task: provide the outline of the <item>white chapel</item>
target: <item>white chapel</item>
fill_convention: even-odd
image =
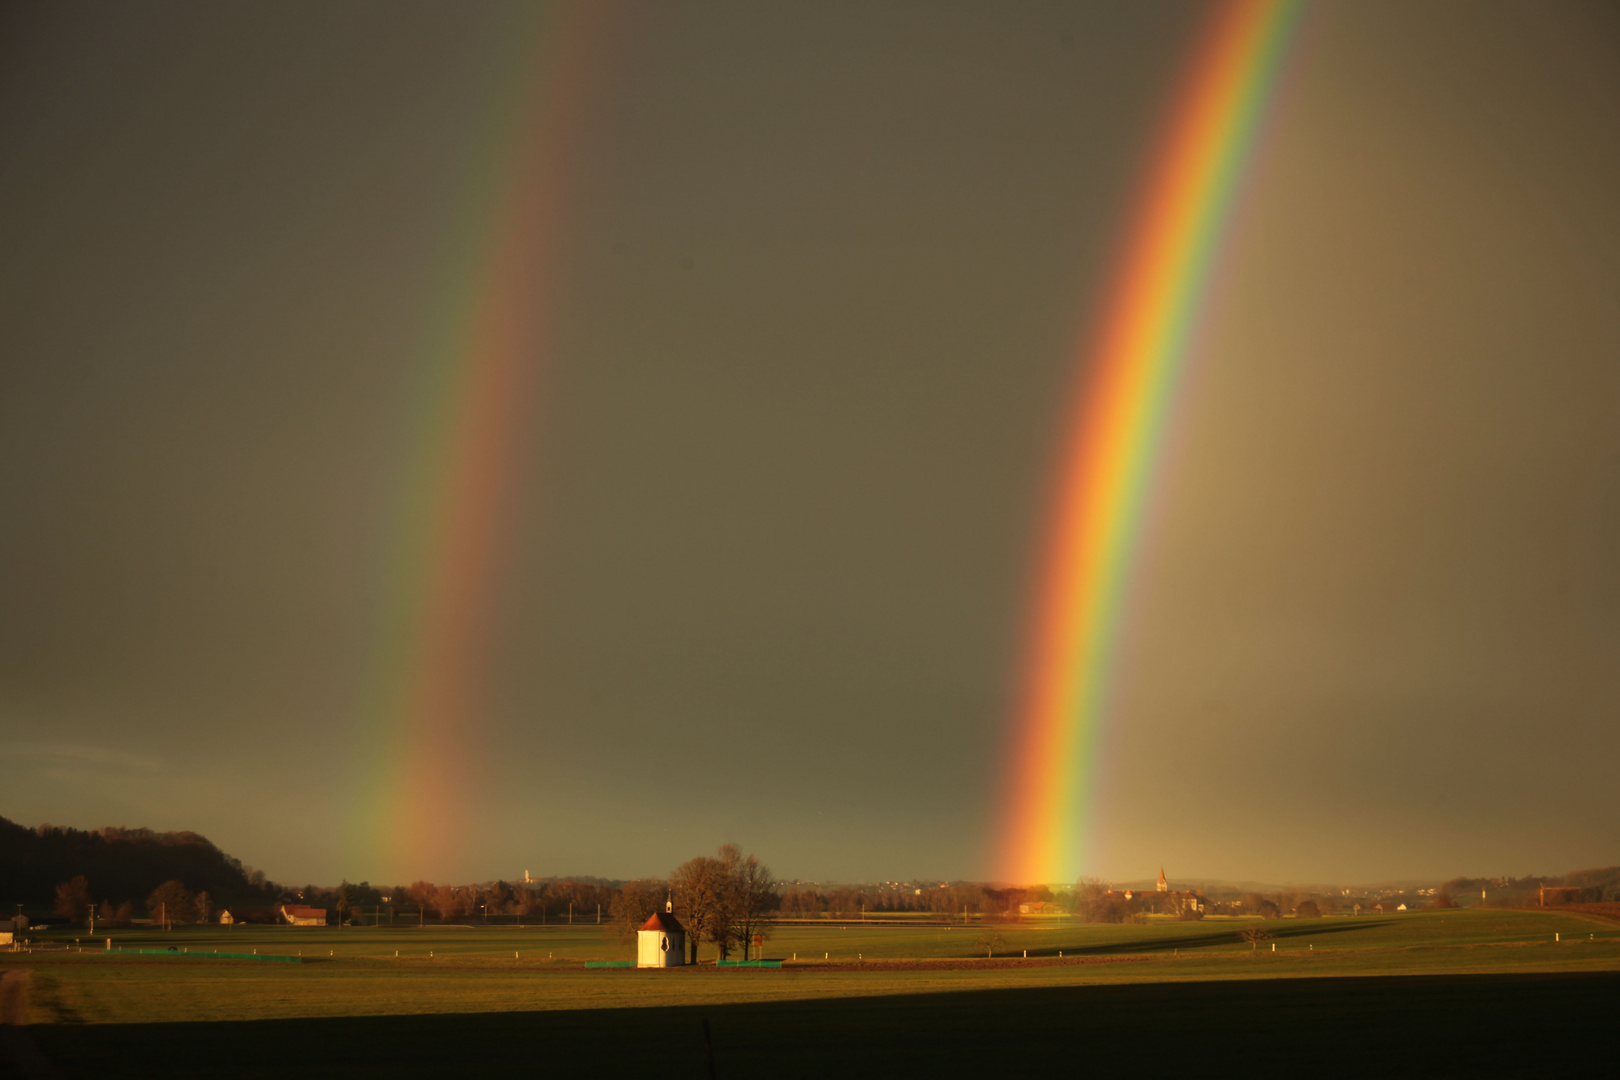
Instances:
[[[638,949],[637,966],[643,968],[652,967],[656,968],[684,966],[684,929],[673,914],[672,901],[666,901],[665,913],[655,913],[643,924],[638,932]]]

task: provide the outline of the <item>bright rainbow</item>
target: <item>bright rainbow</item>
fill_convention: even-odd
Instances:
[[[607,5],[570,1],[519,5],[507,28],[466,158],[467,181],[448,218],[441,305],[427,313],[426,342],[417,360],[405,460],[395,479],[394,512],[380,572],[384,594],[356,751],[363,779],[353,800],[350,860],[386,881],[386,875],[445,876],[465,830],[476,787],[470,783],[482,745],[484,657],[511,535],[510,511],[537,382],[545,370],[558,297],[557,256],[582,118],[578,111],[600,69]]]
[[[1115,288],[1105,308],[1101,334],[1082,352],[1086,371],[1069,441],[1058,469],[1058,491],[1039,591],[1031,657],[1018,720],[1000,872],[1006,881],[1071,884],[1086,865],[1085,830],[1099,738],[1108,720],[1109,679],[1120,635],[1135,546],[1166,421],[1189,352],[1225,227],[1301,11],[1301,0],[1235,0],[1218,4],[1175,104],[1126,241]]]

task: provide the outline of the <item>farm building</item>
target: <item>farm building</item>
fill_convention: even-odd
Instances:
[[[231,926],[235,924],[237,920],[230,911],[228,909],[220,911],[219,920],[220,925]]]
[[[289,925],[298,926],[323,926],[327,925],[328,914],[326,909],[299,905],[282,905],[279,910]]]
[[[638,930],[638,949],[637,966],[659,968],[680,966],[684,965],[684,929],[673,914],[672,903],[667,901],[665,912],[653,914]]]
[[[1027,915],[1032,914],[1040,915],[1045,914],[1062,914],[1062,908],[1056,902],[1046,901],[1025,902],[1019,905],[1019,913]]]

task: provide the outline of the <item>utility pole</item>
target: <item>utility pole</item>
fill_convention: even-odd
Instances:
[[[571,927],[573,923],[573,908],[574,904],[572,900],[569,902],[568,923]]]
[[[599,902],[597,905],[597,917],[596,921],[599,926],[601,923],[601,906]]]

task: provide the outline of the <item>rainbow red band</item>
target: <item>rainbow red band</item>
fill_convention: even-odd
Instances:
[[[1174,392],[1186,365],[1220,243],[1303,7],[1301,0],[1234,0],[1218,4],[1175,103],[1126,242],[1100,334],[1080,355],[1086,372],[1062,462],[1036,605],[1037,613],[1011,763],[1000,875],[1008,881],[1067,884],[1088,868],[1086,844],[1098,743],[1108,724],[1110,684],[1137,541]]]
[[[483,659],[498,600],[497,589],[512,543],[511,512],[540,379],[547,366],[558,294],[558,248],[571,196],[581,104],[605,68],[601,54],[611,13],[607,5],[561,0],[518,6],[500,36],[506,53],[491,65],[493,80],[466,155],[466,181],[447,220],[442,301],[429,315],[425,347],[416,364],[411,418],[384,558],[379,626],[355,751],[363,781],[355,793],[350,856],[354,865],[374,867],[377,881],[390,875],[447,873],[467,834],[485,714]]]

